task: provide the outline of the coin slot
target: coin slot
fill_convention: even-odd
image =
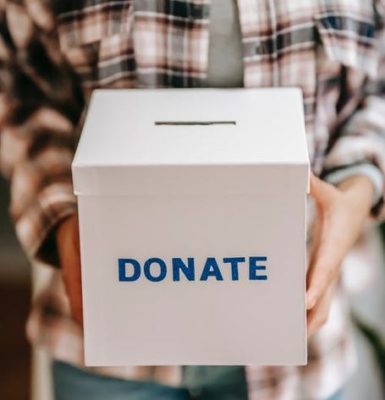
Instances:
[[[161,126],[163,125],[174,126],[172,125],[179,126],[193,126],[198,125],[202,126],[223,125],[236,125],[236,121],[156,121],[153,123],[157,126]]]

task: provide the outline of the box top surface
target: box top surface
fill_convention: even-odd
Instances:
[[[308,164],[308,158],[304,124],[302,96],[299,89],[289,88],[275,89],[160,89],[96,90],[92,97],[82,135],[74,162],[74,167],[99,166],[181,165],[262,164]]]
[[[271,89],[161,89],[97,90],[93,94],[80,141],[73,164],[75,194],[103,195],[134,194],[217,192],[240,193],[271,190],[276,192],[273,186],[283,189],[287,184],[307,186],[308,159],[304,121],[302,96],[299,89],[287,88]],[[249,185],[258,179],[259,185]]]

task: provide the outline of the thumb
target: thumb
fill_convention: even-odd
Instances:
[[[315,200],[315,201],[321,205],[325,205],[329,203],[334,197],[338,193],[337,189],[333,186],[323,181],[311,173],[310,178],[310,194]]]

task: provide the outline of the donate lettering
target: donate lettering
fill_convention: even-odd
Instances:
[[[248,257],[230,257],[219,259],[212,257],[207,257],[203,264],[197,265],[193,257],[185,258],[173,258],[168,262],[160,258],[155,257],[147,259],[142,265],[138,260],[131,258],[118,258],[118,277],[120,282],[134,282],[143,279],[153,282],[160,282],[168,278],[175,282],[183,281],[206,281],[210,280],[221,281],[227,280],[238,281],[240,268],[248,268],[248,280],[253,281],[264,281],[268,280],[267,269],[266,265],[267,257],[263,256],[252,256]]]

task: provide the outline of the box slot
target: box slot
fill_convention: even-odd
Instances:
[[[158,126],[167,125],[184,126],[205,125],[203,126],[216,125],[236,125],[236,121],[155,121],[154,124]]]

